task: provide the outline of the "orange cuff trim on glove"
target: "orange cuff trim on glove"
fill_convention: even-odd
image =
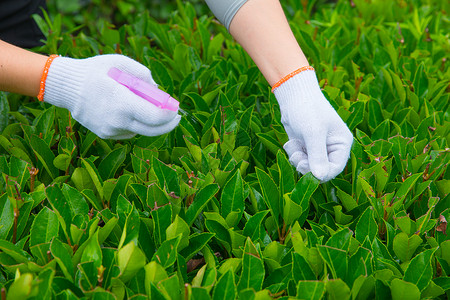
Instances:
[[[308,70],[314,71],[314,68],[310,66],[304,66],[292,72],[285,76],[276,83],[274,84],[272,88],[272,92],[278,87],[285,82],[294,76],[300,73],[301,72]]]
[[[60,55],[50,55],[46,62],[42,76],[40,82],[40,86],[39,93],[37,96],[37,97],[39,101],[43,101],[44,97],[45,88],[45,84],[50,66],[54,59]]]

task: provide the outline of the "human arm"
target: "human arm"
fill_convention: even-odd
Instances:
[[[156,84],[153,80],[149,69],[137,62],[123,55],[102,55],[83,59],[76,59],[65,57],[56,57],[49,67],[44,89],[43,100],[51,104],[68,109],[72,114],[73,118],[102,138],[121,139],[131,138],[137,134],[152,136],[160,135],[170,131],[177,126],[181,117],[175,112],[159,108],[139,97],[107,75],[110,68],[115,67],[149,83]],[[18,93],[30,96],[37,96],[42,86],[41,79],[48,57],[19,48],[0,40],[0,90]]]
[[[17,93],[29,96],[37,96],[39,92],[40,81],[43,70],[48,57],[46,56],[31,52],[15,46],[0,40],[0,90],[10,92]]]
[[[300,173],[312,172],[314,176],[323,181],[327,181],[338,175],[344,168],[348,159],[353,138],[351,133],[345,124],[321,92],[314,70],[306,70],[284,80],[285,76],[300,68],[309,66],[308,62],[296,40],[290,28],[280,4],[278,0],[249,0],[241,5],[228,25],[230,32],[252,58],[271,86],[280,83],[273,91],[280,105],[281,121],[290,139],[284,146],[291,162]],[[208,4],[213,7],[218,0],[207,0]],[[231,4],[241,0],[225,0]],[[214,7],[212,11],[218,14]]]

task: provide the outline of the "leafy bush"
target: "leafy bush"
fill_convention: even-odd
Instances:
[[[313,1],[288,1],[284,3],[293,31],[318,74],[323,91],[356,137],[350,159],[344,172],[329,183],[321,184],[310,174],[300,176],[290,164],[281,146],[288,140],[280,121],[278,106],[269,86],[246,53],[210,15],[198,15],[192,4],[178,2],[176,10],[168,15],[158,11],[158,18],[168,18],[159,23],[143,9],[141,15],[126,14],[142,4],[134,1],[112,1],[121,7],[120,21],[126,25],[113,27],[113,19],[96,18],[94,9],[37,20],[47,37],[47,44],[37,51],[82,58],[104,53],[124,53],[148,66],[159,86],[178,98],[185,113],[178,128],[164,137],[138,137],[124,141],[101,140],[74,121],[66,110],[13,94],[0,93],[0,192],[0,283],[3,299],[75,299],[83,297],[99,299],[146,299],[147,295],[152,299],[268,299],[272,298],[331,299],[411,299],[448,297],[450,288],[450,242],[445,228],[450,217],[449,180],[449,68],[448,2],[442,0],[416,1],[341,1],[315,6]],[[83,20],[96,20],[90,26],[76,27]],[[207,9],[196,2],[199,12]]]

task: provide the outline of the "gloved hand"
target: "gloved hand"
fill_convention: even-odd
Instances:
[[[156,136],[172,131],[178,124],[181,117],[176,112],[159,108],[136,95],[124,86],[118,83],[107,75],[110,68],[115,67],[149,83],[156,84],[152,78],[150,70],[141,64],[128,57],[121,55],[111,54],[113,55],[101,55],[85,59],[75,59],[64,57],[58,57],[54,59],[50,66],[45,84],[44,101],[59,107],[67,108],[71,113],[74,119],[103,139],[127,139],[139,134],[147,136]]]
[[[321,92],[314,70],[306,70],[292,77],[273,90],[279,104],[281,115],[281,121],[290,139],[284,146],[290,161],[300,173],[304,174],[311,171],[314,176],[323,182],[329,181],[342,172],[349,158],[353,137],[349,129]]]

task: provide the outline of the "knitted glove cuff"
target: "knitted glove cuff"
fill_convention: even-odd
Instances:
[[[314,70],[308,69],[291,77],[278,86],[274,88],[273,92],[277,99],[280,106],[285,106],[289,107],[293,104],[292,102],[297,102],[302,100],[300,99],[318,99],[324,96],[323,95],[321,90]],[[298,95],[303,95],[299,100]]]
[[[64,57],[59,57],[54,59],[54,60],[50,67],[45,85],[44,101],[56,106],[66,108],[71,111],[75,108],[80,99],[80,96],[87,71],[87,66],[75,59]]]

